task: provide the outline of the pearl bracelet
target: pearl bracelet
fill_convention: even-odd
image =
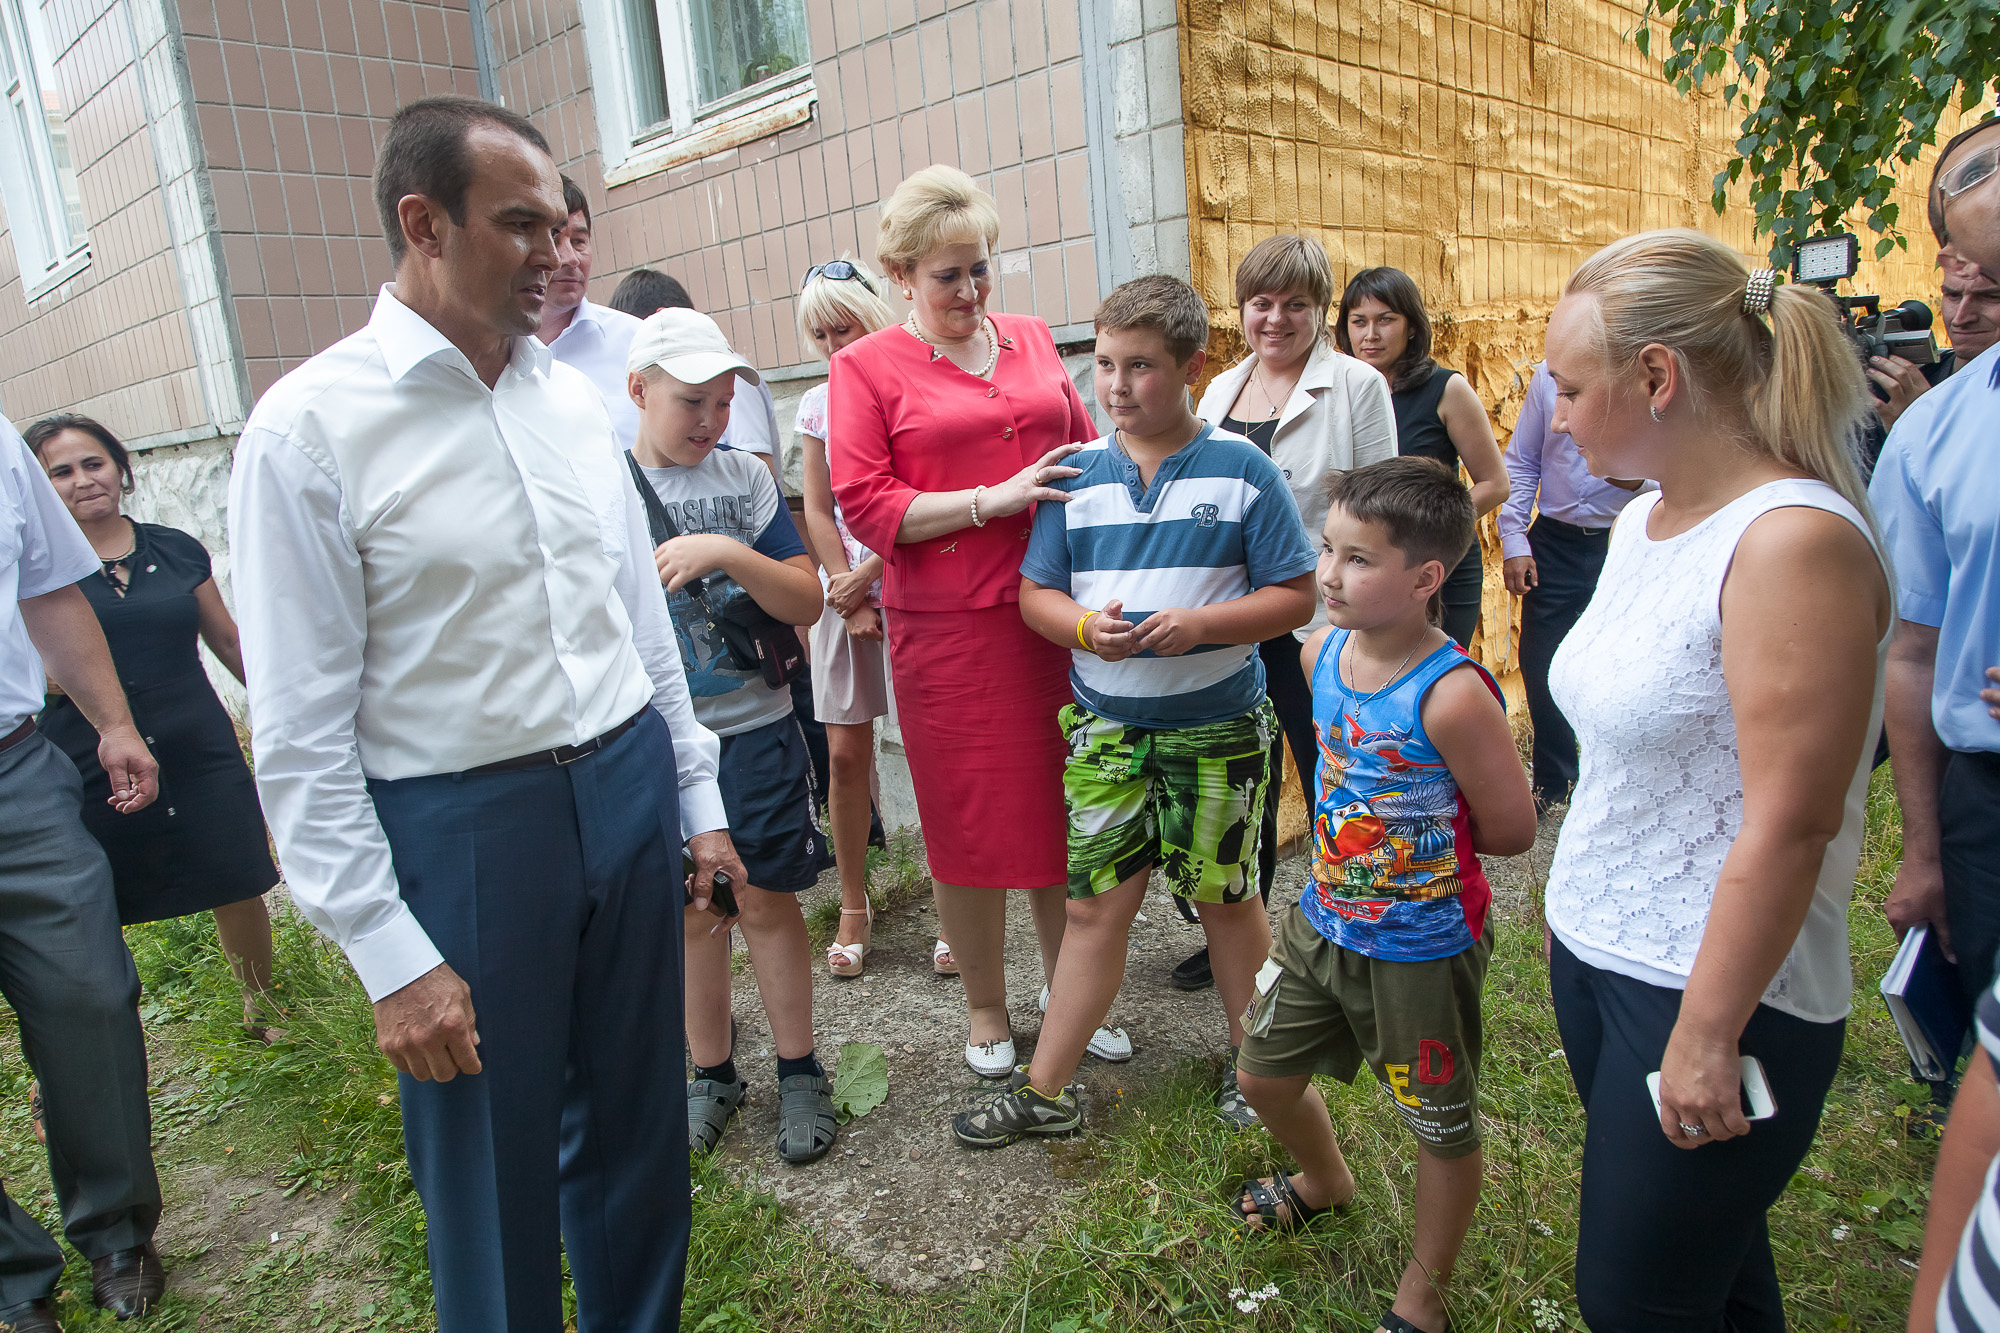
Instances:
[[[987,522],[981,517],[979,509],[979,495],[985,489],[984,485],[975,487],[970,503],[971,521],[974,527],[983,528]]]

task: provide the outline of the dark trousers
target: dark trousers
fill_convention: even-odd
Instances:
[[[1996,949],[2000,947],[2000,753],[1952,751],[1949,755],[1939,794],[1940,850],[1946,917],[1958,963],[1958,975],[1968,1015],[1976,1010],[1978,999],[1992,986],[1996,969]]]
[[[1456,567],[1448,574],[1440,592],[1443,609],[1442,629],[1465,650],[1469,651],[1472,638],[1479,625],[1483,596],[1483,553],[1476,539],[1472,546]]]
[[[1312,719],[1312,692],[1301,662],[1302,645],[1289,633],[1259,644],[1259,652],[1265,669],[1268,695],[1279,720],[1283,743],[1290,746],[1310,815],[1314,800],[1313,784],[1318,754]],[[1277,847],[1277,820],[1282,777],[1281,740],[1275,737],[1270,763],[1271,789],[1264,808],[1259,862],[1260,894],[1267,903],[1274,877]]]
[[[1578,778],[1578,751],[1575,733],[1550,695],[1548,680],[1552,656],[1589,603],[1602,570],[1608,547],[1608,529],[1595,532],[1539,515],[1527,532],[1539,584],[1524,595],[1519,656],[1533,731],[1532,754],[1533,788],[1538,800],[1548,805],[1565,801]]]
[[[1812,1023],[1759,1004],[1738,1042],[1742,1054],[1756,1056],[1764,1065],[1778,1114],[1753,1124],[1749,1134],[1689,1151],[1674,1146],[1662,1133],[1645,1079],[1658,1068],[1679,1011],[1682,993],[1593,968],[1557,941],[1552,952],[1551,986],[1564,1052],[1587,1113],[1575,1282],[1580,1312],[1592,1333],[1782,1333],[1786,1325],[1765,1215],[1809,1152],[1840,1057],[1846,1023]]]
[[[680,824],[674,746],[664,723],[649,709],[634,729],[605,750],[569,765],[494,774],[450,774],[368,784],[405,900],[449,964],[471,988],[483,1072],[441,1083],[401,1079],[405,1142],[413,1178],[425,1206],[440,1333],[562,1333],[561,1260],[568,1253],[582,1333],[666,1333],[678,1327],[690,1218],[685,1089],[678,1051],[682,1037]]]
[[[0,991],[17,1014],[24,1056],[39,1081],[44,1104],[50,1172],[70,1243],[87,1258],[96,1259],[149,1242],[161,1215],[161,1197],[151,1155],[146,1058],[138,1016],[139,980],[119,929],[111,869],[103,851],[81,824],[82,784],[75,766],[56,746],[37,734],[0,754]],[[64,1267],[64,1256],[49,1232],[0,1191],[0,1308],[49,1296]]]

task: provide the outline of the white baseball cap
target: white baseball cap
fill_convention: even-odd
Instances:
[[[718,325],[709,316],[688,308],[669,308],[658,311],[646,319],[635,334],[628,353],[628,374],[656,365],[683,384],[703,384],[733,370],[752,385],[761,383],[761,376],[749,362],[734,352]]]

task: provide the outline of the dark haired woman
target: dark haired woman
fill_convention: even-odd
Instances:
[[[103,846],[113,869],[121,925],[213,911],[222,947],[242,988],[245,1027],[266,1043],[279,1035],[263,1024],[277,1007],[264,996],[271,986],[272,934],[263,895],[278,880],[253,784],[231,722],[197,657],[197,636],[239,681],[244,677],[237,630],[211,576],[209,553],[187,532],[125,518],[120,500],[133,489],[128,453],[109,430],[86,416],[62,415],[36,422],[23,435],[104,564],[102,571],[79,584],[98,616],[135,720],[160,765],[160,798],[138,815],[115,815],[104,802],[109,782],[96,756],[97,733],[67,696],[53,696],[38,722],[45,735],[69,755],[84,779],[84,824]]]
[[[1343,294],[1334,332],[1342,349],[1380,372],[1390,383],[1400,455],[1433,457],[1456,472],[1461,462],[1471,481],[1470,495],[1481,518],[1499,507],[1508,496],[1510,482],[1483,403],[1462,375],[1439,365],[1431,358],[1432,328],[1416,284],[1401,270],[1378,266],[1356,273]],[[1479,622],[1483,582],[1483,554],[1477,541],[1443,585],[1444,631],[1467,650]]]

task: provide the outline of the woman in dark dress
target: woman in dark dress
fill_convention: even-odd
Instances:
[[[1400,455],[1433,457],[1456,473],[1463,462],[1476,512],[1482,519],[1506,500],[1509,490],[1508,474],[1483,403],[1462,375],[1439,365],[1430,357],[1431,325],[1416,284],[1400,269],[1377,267],[1362,270],[1351,279],[1342,298],[1335,331],[1341,349],[1382,373],[1390,384]],[[1443,586],[1444,631],[1468,651],[1479,622],[1483,583],[1483,553],[1477,540]]]
[[[245,1028],[265,1042],[276,1036],[263,1021],[278,1008],[264,999],[271,983],[271,925],[262,895],[277,881],[260,806],[231,721],[197,657],[197,636],[240,681],[243,673],[237,630],[211,576],[209,554],[195,538],[176,529],[129,520],[120,509],[133,481],[127,453],[113,434],[90,418],[65,414],[39,421],[24,434],[59,494],[103,561],[103,570],[79,584],[98,615],[135,720],[160,765],[160,797],[139,815],[116,816],[104,802],[109,782],[96,756],[97,734],[71,700],[55,691],[38,722],[43,733],[70,756],[84,780],[84,824],[103,846],[112,866],[121,922],[126,925],[213,910],[222,947],[243,989]]]

